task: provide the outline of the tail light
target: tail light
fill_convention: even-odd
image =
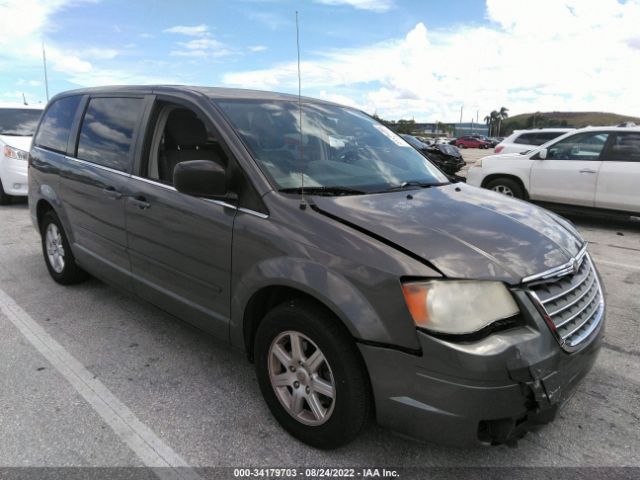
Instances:
[[[495,147],[495,153],[498,154],[504,149],[504,146],[501,146],[499,145]]]

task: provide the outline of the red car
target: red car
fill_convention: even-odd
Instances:
[[[481,139],[476,137],[470,136],[463,136],[450,143],[460,148],[478,148],[487,149],[491,146],[490,142]]]

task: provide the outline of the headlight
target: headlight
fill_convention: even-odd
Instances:
[[[28,152],[11,147],[5,144],[4,149],[4,156],[7,158],[11,158],[21,160],[28,160]]]
[[[467,334],[476,332],[496,321],[510,317],[519,313],[519,309],[512,296],[503,283],[491,281],[448,281],[439,280],[423,282],[407,282],[402,285],[404,296],[408,307],[416,326],[435,332],[449,334]]]

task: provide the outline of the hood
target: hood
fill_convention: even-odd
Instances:
[[[557,220],[554,214],[526,202],[513,199],[494,192],[459,183],[417,190],[357,196],[330,197],[316,196],[313,201],[320,210],[382,237],[424,259],[450,278],[499,280],[517,285],[525,277],[539,273],[566,263],[580,251],[584,242]]]
[[[31,145],[32,140],[33,136],[18,136],[4,135],[0,135],[0,140],[5,144],[10,146],[24,151],[29,152]]]

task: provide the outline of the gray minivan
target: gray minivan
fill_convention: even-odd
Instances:
[[[259,384],[270,410],[288,433],[317,448],[334,448],[353,439],[373,415],[380,424],[408,435],[457,445],[513,443],[530,429],[551,421],[595,361],[602,337],[605,306],[600,279],[583,240],[570,223],[544,209],[485,190],[453,182],[391,130],[360,111],[323,101],[258,91],[176,86],[138,86],[84,89],[62,93],[49,102],[36,133],[29,159],[29,201],[32,220],[40,233],[46,266],[54,280],[64,285],[79,282],[89,274],[124,289],[244,350],[255,365]]]

